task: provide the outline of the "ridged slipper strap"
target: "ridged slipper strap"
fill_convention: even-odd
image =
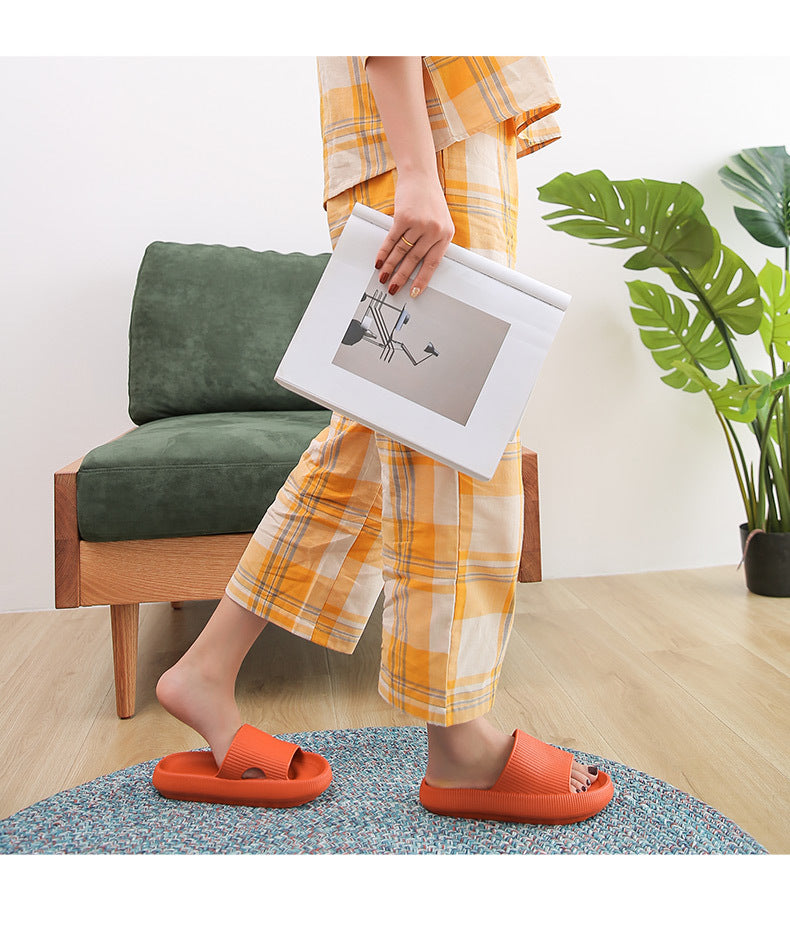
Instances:
[[[289,767],[296,752],[300,749],[298,745],[277,738],[246,723],[237,732],[216,776],[225,779],[241,779],[244,772],[252,768],[257,768],[263,771],[267,779],[288,779]]]
[[[572,753],[563,751],[535,738],[517,728],[514,732],[515,744],[510,757],[499,778],[490,790],[500,792],[527,792],[533,794],[570,794],[570,777],[574,758]]]

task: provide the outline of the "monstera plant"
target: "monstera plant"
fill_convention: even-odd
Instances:
[[[747,546],[754,533],[781,534],[787,556],[786,585],[765,594],[790,594],[790,294],[788,262],[790,239],[790,159],[784,147],[745,149],[720,171],[720,178],[730,188],[760,206],[759,210],[736,207],[737,220],[763,245],[784,249],[783,268],[768,260],[756,276],[744,260],[722,242],[703,211],[703,196],[693,185],[641,179],[614,182],[598,169],[578,174],[563,173],[538,189],[540,200],[564,207],[543,216],[553,229],[609,247],[635,251],[623,266],[631,272],[660,272],[664,284],[639,278],[627,282],[631,303],[631,315],[666,384],[681,391],[707,394],[725,436],[746,513],[741,540]],[[766,355],[765,369],[747,369],[738,351],[737,338],[759,332]],[[751,436],[752,450],[748,458],[737,427]]]

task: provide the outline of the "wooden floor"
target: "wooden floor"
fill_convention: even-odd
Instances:
[[[490,719],[509,732],[517,726],[549,742],[608,757],[664,780],[702,800],[732,819],[774,855],[790,851],[790,600],[750,595],[735,567],[549,581],[519,586],[518,614]],[[202,738],[164,713],[153,694],[156,680],[188,647],[212,613],[216,602],[194,602],[174,611],[168,603],[141,606],[137,714],[124,722],[115,716],[108,608],[0,614],[0,819],[54,793],[136,763],[205,744]],[[244,719],[276,733],[330,728],[419,723],[387,705],[376,690],[381,624],[379,604],[353,657],[321,648],[269,625],[241,667],[237,695]]]

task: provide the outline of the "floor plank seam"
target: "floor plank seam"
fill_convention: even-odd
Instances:
[[[328,648],[324,647],[324,663],[329,681],[330,697],[330,701],[333,721],[334,725],[338,723],[338,716],[335,697],[336,689],[335,675],[334,675],[329,657],[329,652]]]

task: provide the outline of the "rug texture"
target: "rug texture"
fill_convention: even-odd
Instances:
[[[130,767],[43,800],[0,822],[0,854],[363,854],[430,855],[463,854],[767,854],[766,850],[734,823],[704,803],[662,781],[621,764],[568,748],[580,762],[597,765],[612,776],[615,797],[601,813],[583,822],[560,826],[534,825],[442,817],[426,811],[419,803],[418,792],[427,759],[427,736],[423,727],[387,727],[294,733],[279,736],[325,756],[333,768],[334,782],[315,801],[290,809],[235,807],[168,800],[160,796],[150,782],[156,760]]]

